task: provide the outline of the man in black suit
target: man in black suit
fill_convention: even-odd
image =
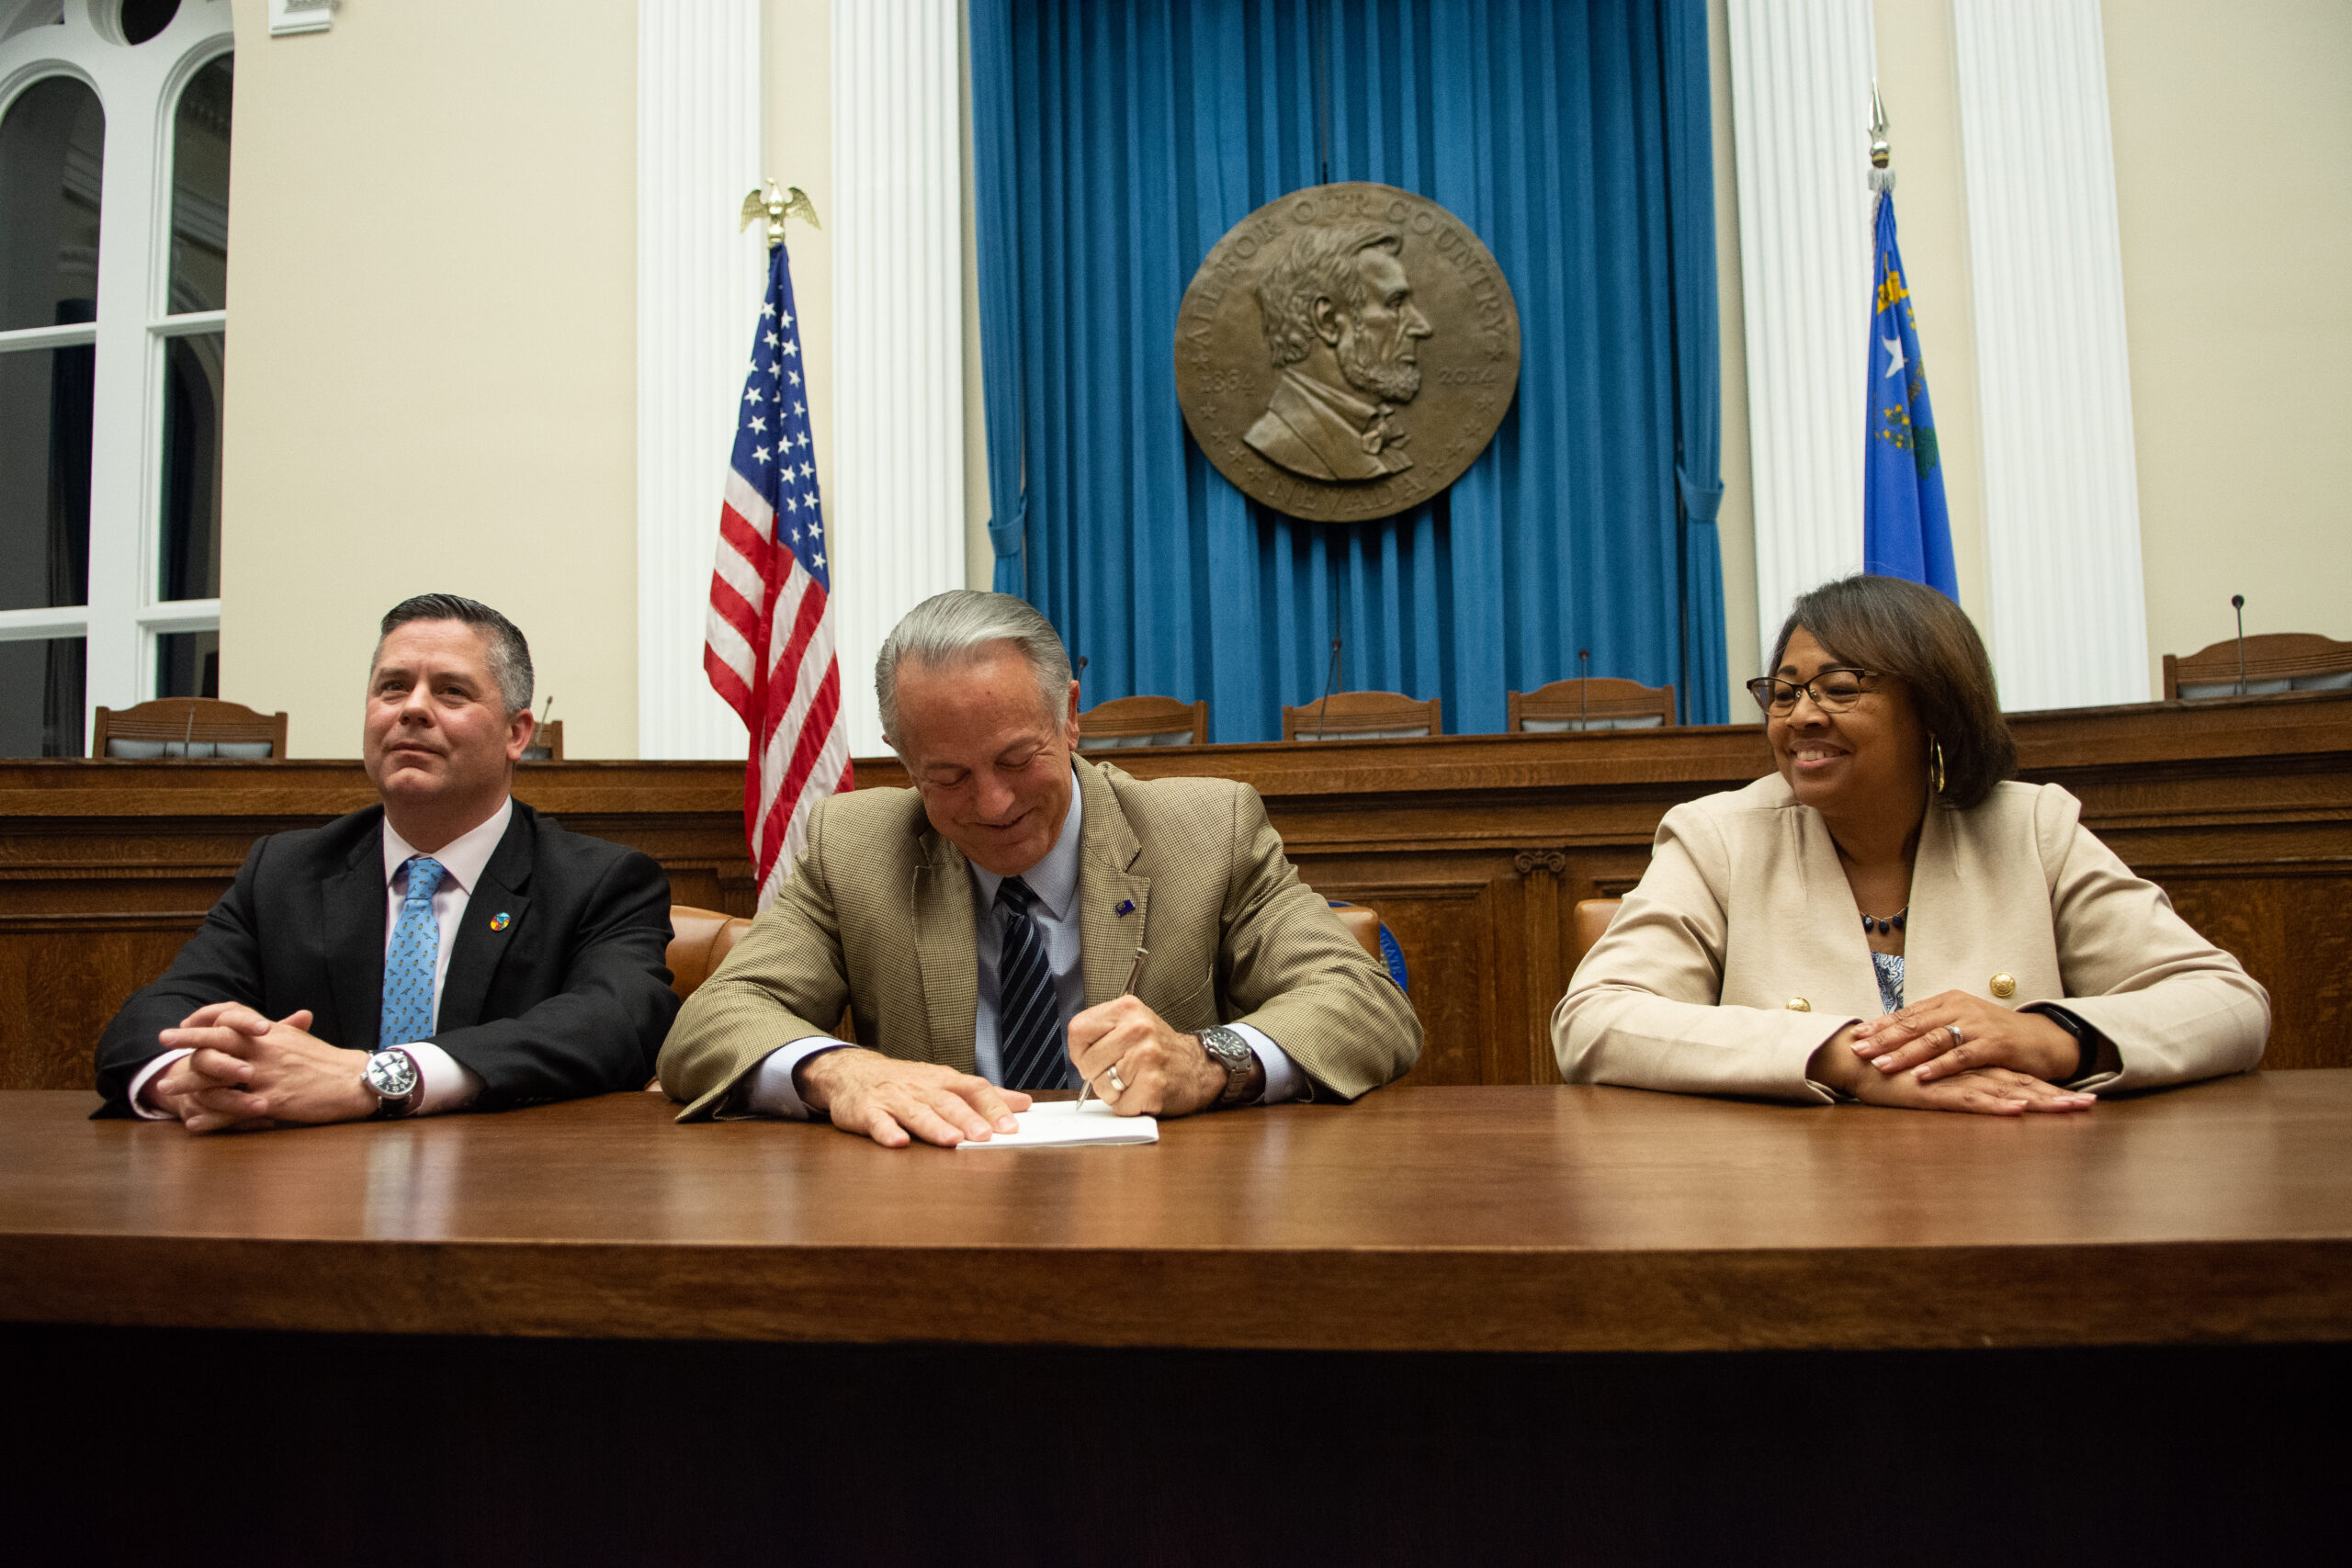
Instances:
[[[511,1107],[640,1087],[678,1008],[663,962],[670,933],[667,879],[654,861],[630,849],[568,832],[510,797],[513,772],[534,730],[530,656],[522,633],[494,609],[452,594],[410,598],[385,616],[368,682],[362,755],[382,803],[312,830],[271,835],[254,844],[235,880],[162,978],[130,997],[100,1040],[96,1067],[108,1114],[178,1120],[192,1133]]]

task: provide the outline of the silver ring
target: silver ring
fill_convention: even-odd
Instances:
[[[1117,1064],[1114,1063],[1106,1071],[1115,1091],[1124,1093],[1128,1087],[1120,1077]]]
[[[1944,1025],[1951,1037],[1953,1045],[1956,1049],[1963,1043],[1964,1038],[1961,1027],[1955,1023]]]

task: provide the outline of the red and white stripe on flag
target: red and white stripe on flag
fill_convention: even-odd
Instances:
[[[780,244],[771,251],[768,288],[754,338],[724,491],[707,622],[705,668],[711,684],[744,721],[752,741],[746,776],[745,830],[762,910],[777,896],[806,844],[808,818],[820,801],[854,784],[840,692],[826,542],[800,366],[800,347],[786,252]]]

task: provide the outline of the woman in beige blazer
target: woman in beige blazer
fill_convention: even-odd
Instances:
[[[2100,1089],[2139,1089],[2255,1067],[2270,1023],[2267,993],[2079,823],[2079,803],[2062,787],[2007,782],[2016,756],[1983,646],[1966,616],[1939,592],[1898,580],[1854,576],[1799,598],[1767,675],[1749,684],[1763,708],[1777,772],[1749,786],[1676,807],[1663,820],[1645,877],[1578,968],[1552,1021],[1557,1062],[1566,1081],[1821,1102],[1853,1097],[1870,1103],[2002,1114],[2086,1110]]]

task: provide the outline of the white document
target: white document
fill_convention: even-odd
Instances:
[[[1120,1117],[1099,1100],[1089,1100],[1081,1109],[1076,1100],[1038,1102],[1029,1111],[1014,1113],[1020,1129],[1012,1134],[995,1133],[986,1141],[964,1141],[956,1146],[964,1150],[1059,1146],[1152,1144],[1159,1140],[1157,1119],[1148,1116]]]

